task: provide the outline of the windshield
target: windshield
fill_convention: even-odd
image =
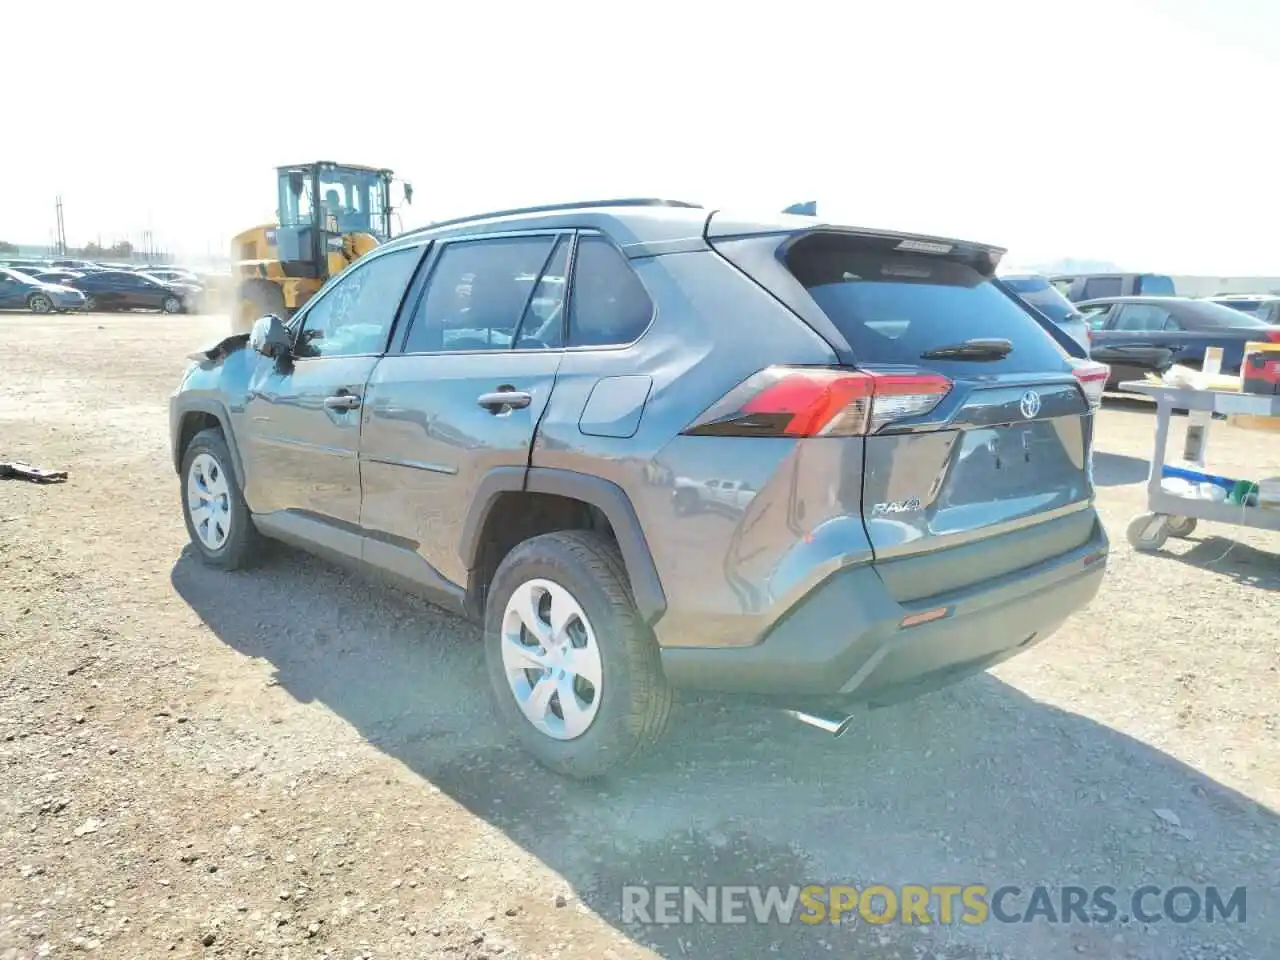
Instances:
[[[1009,276],[998,278],[1022,299],[1056,322],[1061,323],[1071,320],[1081,319],[1081,315],[1075,306],[1053,285],[1045,277],[1035,276]]]
[[[280,222],[282,226],[309,226],[318,213],[324,230],[335,233],[363,232],[371,234],[381,242],[389,239],[389,218],[387,214],[387,180],[377,172],[334,166],[327,166],[319,170],[318,195],[312,180],[313,167],[285,168],[279,171]]]

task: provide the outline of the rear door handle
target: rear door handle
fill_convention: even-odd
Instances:
[[[353,394],[339,394],[324,398],[324,407],[336,410],[352,410],[360,407],[361,401],[359,397]]]
[[[527,392],[512,390],[500,390],[482,394],[477,399],[478,405],[487,408],[494,413],[498,413],[505,409],[520,409],[528,407],[532,401],[532,395]]]

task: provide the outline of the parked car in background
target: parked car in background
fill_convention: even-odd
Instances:
[[[1095,274],[1061,274],[1050,276],[1050,282],[1068,299],[1075,302],[1107,297],[1132,296],[1176,296],[1175,285],[1171,276],[1145,273],[1099,273]]]
[[[153,309],[172,314],[197,311],[201,288],[188,284],[165,283],[134,272],[122,271],[104,271],[82,275],[72,285],[86,295],[86,310]]]
[[[1274,325],[1280,325],[1280,295],[1268,294],[1248,294],[1246,295],[1225,295],[1207,298],[1211,302],[1216,303],[1250,315],[1261,321]]]
[[[652,747],[667,726],[674,686],[769,698],[828,731],[847,729],[856,704],[886,705],[945,685],[1031,648],[1092,600],[1103,580],[1109,542],[1095,510],[1090,456],[1102,369],[1065,351],[1029,308],[991,280],[1003,251],[982,244],[831,225],[807,216],[742,217],[681,203],[631,200],[493,213],[409,232],[372,251],[326,283],[287,324],[272,315],[196,356],[170,402],[172,456],[192,548],[210,567],[235,568],[252,560],[262,534],[348,558],[485,623],[484,646],[495,703],[512,732],[547,767],[578,777],[596,776]],[[687,517],[691,498],[712,508]]]
[[[1074,304],[1069,300],[1043,275],[1029,274],[1000,275],[999,279],[1024,301],[1054,323],[1080,345],[1088,357],[1090,349],[1090,329],[1083,316]]]
[[[44,282],[24,272],[7,268],[0,268],[0,309],[24,309],[39,314],[84,309],[87,298],[80,292],[68,286]]]
[[[1208,347],[1222,347],[1223,353],[1222,372],[1233,375],[1239,374],[1245,344],[1250,341],[1280,341],[1280,326],[1271,325],[1244,312],[1205,300],[1173,297],[1124,297],[1092,300],[1078,304],[1092,330],[1092,358],[1111,367],[1108,389],[1113,389],[1120,381],[1140,379],[1147,373],[1161,374],[1175,363],[1198,368]]]
[[[0,267],[16,270],[29,274],[44,271],[50,269],[50,264],[44,261],[28,259],[5,259],[0,261]]]
[[[51,267],[79,271],[99,269],[97,262],[81,259],[55,259],[49,262]]]
[[[157,267],[139,271],[144,275],[166,282],[186,283],[202,287],[204,286],[195,274],[186,270],[169,267]]]
[[[60,269],[40,271],[30,275],[41,282],[50,283],[66,286],[70,286],[72,281],[84,276],[82,272]]]

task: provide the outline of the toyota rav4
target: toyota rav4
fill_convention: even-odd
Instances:
[[[292,318],[271,317],[195,356],[171,402],[172,452],[191,542],[207,564],[228,570],[251,562],[266,536],[375,571],[481,624],[496,709],[539,762],[570,776],[596,776],[652,746],[667,725],[674,689],[687,688],[758,698],[840,733],[857,706],[890,704],[984,669],[1045,639],[1097,593],[1109,547],[1093,505],[1091,435],[1107,369],[992,279],[1003,251],[983,244],[842,226],[795,214],[751,218],[672,201],[622,200],[507,211],[433,225],[395,238],[336,276]]]

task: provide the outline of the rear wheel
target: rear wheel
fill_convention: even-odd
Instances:
[[[85,312],[92,312],[98,310],[98,304],[95,297],[86,294],[84,305]]]
[[[182,300],[175,296],[168,296],[163,301],[161,307],[162,311],[167,314],[176,314],[181,312],[183,308]]]
[[[1167,526],[1169,536],[1176,538],[1185,538],[1190,536],[1196,528],[1197,524],[1197,518],[1191,517],[1170,517]]]
[[[487,666],[499,714],[531,755],[554,772],[581,779],[596,777],[639,756],[659,741],[669,720],[673,694],[662,672],[655,640],[635,608],[619,550],[611,539],[590,531],[566,531],[535,537],[514,548],[498,567],[487,598],[485,640]]]
[[[29,308],[33,313],[40,314],[46,314],[52,312],[53,308],[53,303],[48,295],[41,293],[35,293],[29,296],[27,303]]]

